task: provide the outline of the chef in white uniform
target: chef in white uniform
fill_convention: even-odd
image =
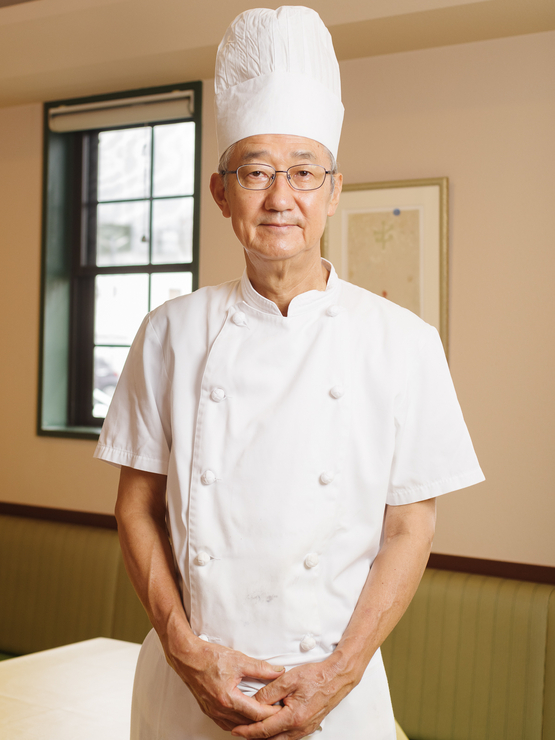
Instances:
[[[437,331],[406,310],[340,279],[318,251],[321,234],[338,201],[342,180],[334,165],[343,115],[338,66],[329,34],[315,12],[301,6],[245,11],[230,26],[219,48],[216,72],[216,112],[221,163],[210,184],[213,196],[245,250],[246,269],[241,279],[170,301],[147,316],[135,340],[103,428],[96,456],[122,467],[116,512],[127,569],[154,626],[141,650],[135,682],[132,718],[132,740],[223,740],[227,737],[336,740],[395,740],[394,720],[379,647],[407,607],[426,564],[435,525],[435,497],[483,480],[455,394]]]

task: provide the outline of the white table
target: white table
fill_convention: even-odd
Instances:
[[[0,739],[5,740],[128,740],[133,679],[140,645],[106,638],[98,638],[0,662]]]

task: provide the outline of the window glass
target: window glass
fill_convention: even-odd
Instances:
[[[101,266],[116,265],[147,264],[149,260],[150,206],[150,201],[133,201],[117,203],[102,203],[97,206],[97,222],[96,265]]]
[[[129,347],[115,347],[97,346],[94,350],[94,373],[93,396],[93,416],[96,418],[105,418],[118,380],[126,360],[129,351]]]
[[[173,124],[154,126],[154,161],[153,196],[157,197],[181,195],[192,195],[194,191],[194,165],[195,125],[193,121]]]
[[[98,151],[98,201],[124,200],[134,198],[145,198],[150,196],[151,140],[151,127],[146,126],[139,128],[101,132],[99,136]]]
[[[169,198],[153,201],[153,243],[152,264],[191,262],[193,257],[193,198]]]
[[[192,274],[188,272],[175,272],[171,273],[155,273],[150,276],[150,291],[149,287],[149,276],[145,274],[125,275],[104,275],[96,277],[95,304],[95,337],[94,358],[93,417],[98,418],[105,418],[116,385],[128,354],[131,343],[146,313],[169,300],[192,292]]]
[[[195,122],[186,122],[98,133],[98,177],[92,188],[99,194],[96,209],[96,263],[97,267],[155,265],[193,262],[193,258],[194,172]],[[192,272],[145,273],[98,275],[95,280],[95,292],[93,416],[100,419],[106,415],[113,392],[133,339],[145,314],[165,301],[192,291]],[[154,157],[153,178],[153,198],[150,191],[151,153]]]
[[[130,345],[139,327],[142,320],[148,311],[149,276],[145,274],[125,274],[123,275],[100,275],[96,277],[95,294],[95,314],[94,337],[95,345]]]
[[[151,276],[151,310],[157,307],[167,301],[180,296],[188,294],[192,292],[192,274],[184,272],[177,272],[175,273],[156,273]]]

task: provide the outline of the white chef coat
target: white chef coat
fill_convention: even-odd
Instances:
[[[293,298],[285,318],[274,303],[256,293],[245,273],[241,279],[169,301],[146,317],[135,340],[107,416],[95,455],[109,462],[167,475],[168,522],[184,606],[194,632],[205,639],[287,667],[325,659],[334,649],[348,623],[380,545],[385,506],[412,503],[477,483],[483,479],[458,403],[437,331],[407,310],[338,278],[330,263],[325,263],[330,271],[326,291],[309,291]],[[387,684],[378,652],[352,699],[359,710],[342,702],[327,718],[318,740],[343,740],[333,722],[350,718],[352,740],[359,737],[355,727],[367,728],[371,696],[387,696]],[[156,690],[167,696],[173,678],[153,634],[146,642],[136,685],[145,724],[146,694]],[[177,715],[166,707],[160,722],[179,715],[174,736],[183,740],[221,737],[216,725],[183,731],[182,707],[200,723],[202,714],[177,676]],[[391,711],[387,698],[370,723],[373,740],[395,740]],[[161,737],[174,738],[167,724],[157,729]],[[136,739],[157,737],[135,731]],[[157,680],[145,687],[149,671]]]

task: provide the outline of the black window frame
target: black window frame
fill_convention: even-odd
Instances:
[[[97,439],[104,419],[92,417],[91,401],[93,388],[94,316],[95,276],[101,274],[161,273],[171,271],[192,273],[192,290],[198,288],[200,209],[202,81],[190,82],[44,103],[44,150],[40,337],[37,435],[46,436]],[[92,265],[84,257],[87,250],[82,222],[84,190],[90,182],[86,170],[89,157],[87,147],[100,131],[176,123],[180,121],[195,121],[195,152],[193,206],[193,258],[191,263],[134,265],[103,267]],[[135,124],[104,127],[90,131],[54,132],[49,129],[49,110],[64,105],[78,105],[169,93],[176,91],[193,91],[194,108],[189,118],[165,121],[153,120]]]

